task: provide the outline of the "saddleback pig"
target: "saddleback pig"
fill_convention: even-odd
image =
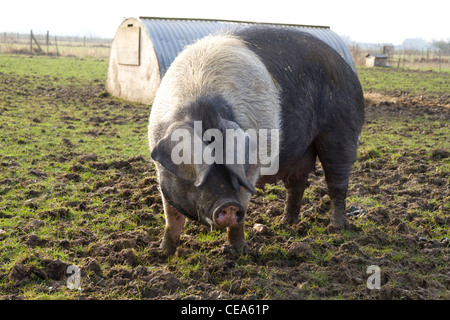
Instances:
[[[291,28],[254,26],[206,37],[187,47],[178,55],[163,78],[151,111],[149,126],[149,140],[151,156],[155,162],[164,209],[166,225],[161,247],[169,254],[175,252],[186,217],[196,220],[212,228],[227,229],[228,240],[235,249],[241,251],[246,247],[244,236],[244,219],[249,200],[257,186],[282,180],[287,191],[283,221],[296,224],[309,173],[314,169],[317,156],[322,164],[332,204],[329,228],[338,230],[348,226],[345,209],[345,201],[351,167],[354,162],[364,116],[363,93],[356,73],[334,49],[312,35]]]

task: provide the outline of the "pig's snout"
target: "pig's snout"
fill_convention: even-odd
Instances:
[[[235,202],[226,202],[218,207],[214,212],[213,218],[216,225],[221,228],[232,227],[240,223],[244,219],[245,213],[244,209],[239,203]]]

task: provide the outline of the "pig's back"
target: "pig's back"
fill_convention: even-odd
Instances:
[[[280,94],[282,141],[280,151],[280,167],[298,162],[316,137],[320,134],[329,131],[338,131],[341,125],[354,127],[355,131],[361,130],[364,115],[362,90],[357,76],[351,68],[339,54],[324,42],[307,33],[290,28],[256,26],[235,31],[235,35],[244,40],[250,50],[256,53],[264,64],[279,88]]]

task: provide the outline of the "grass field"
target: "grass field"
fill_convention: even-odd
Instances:
[[[374,68],[358,67],[358,73],[360,80],[365,92],[375,92],[388,94],[405,93],[415,95],[442,96],[444,94],[450,94],[450,69],[446,69],[441,72],[426,70],[415,70],[392,68]]]
[[[281,184],[259,189],[252,199],[246,221],[247,254],[239,255],[225,244],[226,235],[189,221],[182,235],[182,243],[173,257],[166,257],[158,248],[164,225],[164,216],[147,145],[147,129],[150,106],[125,101],[109,96],[104,89],[107,60],[0,55],[0,299],[232,299],[450,299],[450,211],[449,72],[423,72],[403,70],[357,68],[367,96],[366,120],[358,156],[351,179],[347,205],[352,216],[350,229],[339,233],[326,233],[330,204],[320,164],[305,194],[301,222],[292,226],[284,226],[280,220],[285,197]],[[381,269],[381,288],[371,290],[366,287],[367,270],[373,264]],[[81,290],[70,290],[67,286],[69,265],[81,266]]]
[[[47,47],[47,35],[34,35],[40,45],[41,51],[33,40],[31,49],[30,46],[30,34],[4,33],[0,33],[0,54],[21,54],[30,55],[31,50],[33,54],[44,55],[49,55],[55,57],[59,56],[66,57],[91,58],[100,59],[108,59],[109,57],[112,41],[112,39],[107,39],[88,37],[74,37],[49,35]]]

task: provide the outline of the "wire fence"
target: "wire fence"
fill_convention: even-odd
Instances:
[[[29,34],[0,32],[0,53],[25,54],[34,54],[54,56],[80,57],[82,58],[89,57],[103,59],[108,59],[110,52],[112,40],[103,38],[88,36],[58,36],[54,35],[49,32],[45,34],[35,34],[31,30]],[[436,48],[430,48],[418,50],[406,49],[390,46],[387,51],[384,46],[375,47],[371,49],[363,48],[356,44],[348,46],[356,66],[366,66],[367,55],[372,54],[384,53],[387,54],[387,66],[395,68],[426,69],[441,71],[444,70],[450,70],[450,54],[449,50],[443,50]]]
[[[58,36],[54,35],[49,32],[45,34],[34,34],[32,30],[29,34],[0,32],[0,52],[4,53],[21,54],[31,54],[55,56],[81,57],[82,58],[89,57],[103,59],[108,58],[111,46],[112,39],[108,39],[89,36]]]
[[[357,45],[351,45],[349,48],[356,66],[366,66],[368,57],[368,55],[379,54],[384,54],[387,60],[385,65],[388,67],[397,68],[420,69],[426,69],[438,71],[450,70],[450,52],[433,47],[421,49],[405,49],[392,46],[389,46],[389,50],[380,45],[379,47],[370,49],[362,48]]]

